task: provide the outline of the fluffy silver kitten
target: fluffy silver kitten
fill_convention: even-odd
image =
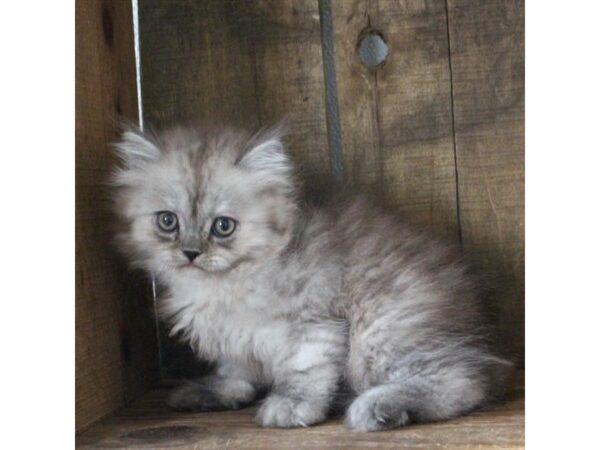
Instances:
[[[118,240],[134,264],[152,273],[168,292],[161,302],[161,316],[171,324],[172,334],[180,334],[200,356],[217,363],[216,373],[173,392],[168,402],[177,409],[202,411],[239,408],[255,400],[259,392],[268,391],[255,418],[261,426],[288,427],[308,426],[323,421],[340,399],[347,398],[346,425],[353,430],[375,431],[417,422],[453,418],[483,405],[499,391],[512,366],[494,354],[486,343],[477,289],[460,259],[450,248],[411,230],[366,198],[340,199],[325,206],[311,206],[302,201],[291,162],[285,152],[277,129],[253,135],[229,128],[174,128],[155,137],[128,129],[116,147],[124,164],[115,174],[118,210],[126,225]]]

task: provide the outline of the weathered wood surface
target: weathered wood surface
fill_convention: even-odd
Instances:
[[[319,426],[303,429],[262,429],[253,422],[254,408],[230,412],[206,413],[177,413],[164,408],[165,389],[155,390],[119,413],[97,425],[77,439],[77,446],[81,448],[174,448],[231,449],[346,449],[375,448],[398,449],[524,449],[524,402],[521,384],[510,401],[491,410],[450,421],[424,425],[416,425],[392,431],[375,433],[354,433],[347,430],[339,420],[333,420]]]
[[[329,166],[324,103],[324,90],[318,6],[317,0],[262,0],[250,2],[242,0],[184,0],[173,2],[146,0],[140,4],[141,49],[143,81],[143,106],[145,121],[158,127],[179,121],[209,120],[255,128],[267,125],[286,117],[291,125],[290,150],[299,160],[327,170]]]
[[[500,325],[505,341],[521,358],[524,353],[524,1],[488,0],[448,0],[448,11],[452,70],[460,219],[463,246],[467,250],[477,254],[489,272],[497,276],[501,290],[495,302],[499,308]]]
[[[243,0],[182,0],[174,2],[146,0],[140,3],[140,23],[143,90],[143,108],[145,123],[159,128],[181,121],[205,120],[243,126],[251,129],[271,124],[285,117],[290,125],[289,150],[307,174],[329,174],[330,161],[328,152],[318,0],[263,0],[250,2]],[[165,370],[166,376],[191,375],[191,354],[186,348],[168,339],[163,332]],[[180,363],[187,354],[187,364]]]
[[[373,187],[388,198],[391,204],[401,212],[406,220],[438,235],[454,240],[458,238],[455,167],[453,140],[451,101],[451,89],[445,7],[444,0],[424,2],[379,0],[375,1],[332,1],[336,70],[343,144],[345,179],[352,184]],[[369,29],[378,30],[390,49],[384,65],[374,71],[364,66],[357,54],[359,37]]]
[[[143,286],[126,273],[110,247],[112,236],[109,230],[112,220],[103,186],[113,162],[108,144],[116,138],[116,114],[136,119],[137,115],[131,9],[130,2],[90,0],[77,0],[76,5],[76,429],[81,430],[146,391],[157,375],[156,350],[152,318]]]

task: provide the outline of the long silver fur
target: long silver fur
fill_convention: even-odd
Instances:
[[[128,255],[133,265],[151,272],[166,289],[159,313],[170,324],[172,333],[186,339],[199,356],[218,363],[214,374],[173,391],[168,403],[179,409],[204,411],[237,408],[252,402],[261,390],[269,390],[257,413],[256,421],[263,426],[286,427],[308,426],[324,421],[334,406],[345,402],[346,426],[357,431],[375,431],[416,422],[449,419],[485,405],[505,389],[512,365],[491,351],[481,309],[481,296],[462,259],[453,249],[407,227],[392,214],[365,197],[334,196],[332,201],[317,207],[304,201],[290,157],[285,153],[280,129],[270,129],[254,135],[227,127],[173,128],[156,136],[128,128],[116,146],[123,163],[114,176],[117,210],[125,225],[118,236],[119,248]],[[238,225],[232,236],[223,240],[210,234],[211,223],[219,215],[234,218]],[[157,228],[156,212],[171,211],[177,214],[180,230],[167,236]],[[201,252],[191,263],[182,252],[184,248]]]

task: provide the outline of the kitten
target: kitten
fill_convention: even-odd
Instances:
[[[127,129],[117,147],[124,166],[115,173],[118,211],[127,226],[117,238],[133,264],[152,273],[168,292],[161,302],[160,315],[171,324],[172,335],[181,334],[199,356],[218,363],[214,375],[183,386],[170,395],[169,404],[177,409],[203,411],[239,408],[252,402],[261,390],[269,390],[257,413],[256,421],[263,426],[284,427],[307,426],[322,422],[345,390],[349,396],[345,422],[352,430],[373,431],[419,422],[452,418],[484,405],[501,390],[512,365],[494,354],[487,346],[477,288],[460,258],[448,247],[432,240],[398,222],[393,215],[364,198],[339,198],[327,206],[311,206],[303,202],[289,157],[285,154],[279,130],[267,130],[255,135],[229,128],[174,128],[158,137]]]

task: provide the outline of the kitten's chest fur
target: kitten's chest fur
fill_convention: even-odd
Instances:
[[[241,274],[237,276],[217,277],[180,278],[170,283],[171,295],[163,301],[164,314],[172,324],[172,334],[181,333],[197,353],[210,360],[217,360],[222,358],[245,361],[257,361],[264,365],[274,363],[278,354],[285,353],[285,349],[302,323],[319,314],[319,308],[312,308],[307,298],[288,296],[279,288],[273,273],[265,271],[251,274]],[[298,282],[287,278],[285,285],[298,291]]]
[[[267,262],[249,262],[228,273],[220,275],[191,272],[185,276],[178,276],[168,281],[171,294],[164,302],[165,315],[173,325],[173,333],[181,333],[198,354],[209,360],[230,359],[259,362],[268,370],[270,365],[274,364],[305,336],[312,337],[322,332],[322,326],[341,336],[346,332],[345,292],[344,281],[347,276],[347,266],[340,252],[328,250],[332,237],[321,228],[307,223],[302,239],[293,251]]]

